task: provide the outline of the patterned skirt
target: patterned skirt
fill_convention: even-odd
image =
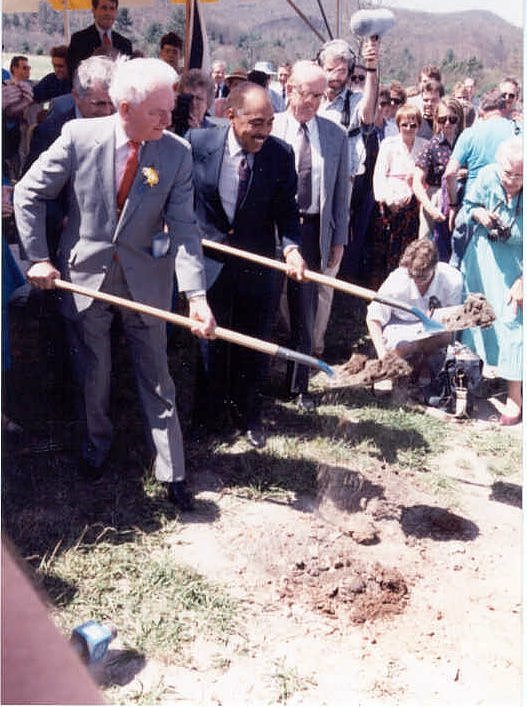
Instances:
[[[370,286],[377,290],[391,272],[399,266],[399,260],[407,245],[418,237],[419,227],[419,203],[413,195],[410,203],[395,213],[385,209],[385,214],[376,216],[372,225],[372,253],[370,278]]]

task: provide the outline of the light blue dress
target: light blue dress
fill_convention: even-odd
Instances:
[[[462,342],[475,350],[485,363],[497,367],[497,374],[506,380],[522,380],[522,331],[523,325],[522,306],[515,313],[512,303],[506,303],[507,292],[523,272],[522,245],[523,221],[523,190],[507,205],[505,193],[500,181],[497,164],[491,164],[481,169],[466,197],[469,215],[476,208],[482,206],[491,211],[498,213],[504,223],[511,226],[511,234],[508,240],[494,242],[489,239],[487,229],[478,223],[475,227],[461,264],[461,270],[465,279],[466,294],[473,292],[481,292],[493,308],[497,318],[492,326],[486,329],[474,328],[462,332]]]

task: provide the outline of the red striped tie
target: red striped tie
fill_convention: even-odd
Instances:
[[[105,31],[103,34],[102,43],[103,47],[107,48],[112,47],[112,43],[110,38],[108,34],[109,33]]]

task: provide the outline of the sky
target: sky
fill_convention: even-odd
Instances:
[[[434,6],[433,10],[429,5],[440,5],[440,12],[454,12],[468,10],[477,10],[479,9],[488,10],[519,27],[523,27],[523,17],[525,9],[525,0],[442,0],[438,3],[431,3],[430,0],[385,0],[382,5],[391,9],[404,8],[428,12],[433,12],[437,10]]]

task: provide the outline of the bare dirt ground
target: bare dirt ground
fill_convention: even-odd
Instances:
[[[149,662],[133,679],[138,692],[164,687],[162,702],[185,705],[264,705],[280,703],[310,705],[497,706],[520,705],[522,676],[521,497],[520,477],[498,483],[477,455],[454,447],[435,461],[452,485],[449,505],[422,486],[417,473],[397,473],[381,463],[364,473],[320,463],[318,498],[296,498],[293,503],[248,499],[223,491],[221,469],[204,469],[194,480],[203,509],[212,501],[219,509],[217,521],[210,523],[197,512],[172,539],[174,558],[225,586],[242,603],[247,620],[225,644],[197,640],[191,647],[184,666],[169,666]],[[484,427],[490,423],[482,419],[474,424]],[[483,408],[481,417],[489,416],[489,408]]]
[[[475,450],[458,445],[456,432],[463,423],[480,432],[495,429],[496,408],[482,399],[467,424],[450,419],[446,428],[452,445],[430,464],[443,483],[438,487],[429,486],[424,471],[374,459],[359,471],[313,449],[311,459],[317,474],[317,493],[250,494],[232,481],[232,466],[222,464],[227,454],[189,447],[190,462],[194,456],[192,483],[197,495],[197,512],[183,516],[169,540],[174,559],[222,585],[239,603],[241,622],[223,643],[202,637],[188,644],[185,655],[163,663],[147,659],[137,666],[119,659],[125,647],[119,635],[96,676],[107,684],[122,685],[134,702],[210,707],[214,705],[415,706],[516,706],[522,704],[522,518],[521,469],[500,481]],[[102,492],[87,497],[76,477],[60,403],[51,403],[41,370],[42,352],[36,347],[31,357],[17,369],[15,411],[25,427],[50,432],[49,450],[5,453],[7,493],[15,490],[18,476],[25,479],[19,502],[15,498],[10,522],[25,548],[41,554],[46,548],[46,532],[38,530],[38,546],[30,526],[17,520],[34,512],[35,528],[46,528],[44,511],[50,516],[48,535],[53,549],[56,506],[74,503],[85,515],[73,518],[72,538],[105,507]],[[112,477],[120,503],[147,510],[153,502],[143,496],[141,477],[126,479],[141,449],[134,436],[141,428],[140,418],[132,423],[121,400],[123,452]],[[308,444],[309,418],[279,417],[283,431],[298,425],[301,433],[286,438],[293,447]],[[360,407],[343,408],[337,423],[343,435],[358,422]],[[28,357],[26,320],[15,333],[14,348],[18,362]],[[284,439],[271,434],[267,449],[250,454],[280,458]],[[247,442],[239,438],[228,450],[250,465]],[[503,431],[515,445],[522,436],[521,425]],[[44,392],[36,398],[31,392],[39,387]],[[129,396],[127,383],[119,394]],[[325,415],[322,405],[316,415]]]

